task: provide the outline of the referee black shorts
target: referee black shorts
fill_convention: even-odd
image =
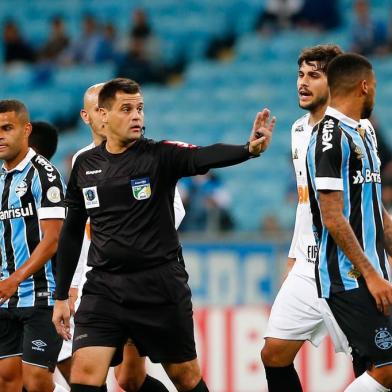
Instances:
[[[114,366],[122,362],[122,348],[126,341],[131,338],[141,356],[148,356],[152,362],[182,363],[196,358],[191,293],[188,283],[188,275],[183,265],[177,261],[173,261],[150,269],[127,274],[121,273],[116,274],[95,270],[90,271],[87,276],[87,281],[84,287],[81,302],[75,316],[75,329],[73,343],[73,352],[81,348],[93,346],[116,347],[118,349],[111,365]]]
[[[52,322],[53,307],[22,307],[18,308],[0,308],[0,359],[16,356],[21,356],[24,363],[46,368],[53,372],[56,366],[57,360],[62,344],[62,339],[57,333]]]
[[[371,295],[364,281],[361,278],[359,288],[333,294],[327,300],[333,314],[348,340],[350,345],[357,356],[367,363],[368,370],[373,364],[376,368],[392,364],[392,316],[385,316],[377,309],[375,301]]]

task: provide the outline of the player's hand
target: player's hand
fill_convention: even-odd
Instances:
[[[371,275],[366,277],[366,283],[369,290],[374,299],[375,299],[378,310],[388,316],[390,310],[390,306],[392,306],[392,285],[386,280],[380,276],[377,272],[373,272]]]
[[[75,302],[77,301],[78,297],[78,289],[73,287],[72,286],[69,290],[69,296],[68,303],[71,315],[74,315],[75,313]]]
[[[70,311],[68,303],[68,300],[56,300],[53,311],[52,322],[54,323],[57,333],[65,340],[70,340],[72,336],[71,337],[70,330]]]
[[[0,282],[0,306],[4,303],[17,291],[18,287],[18,281],[11,276],[1,281]]]
[[[257,113],[249,140],[249,152],[253,155],[257,155],[265,151],[270,143],[272,138],[272,132],[275,126],[276,120],[275,116],[270,119],[270,111],[267,109],[263,109],[262,111]]]

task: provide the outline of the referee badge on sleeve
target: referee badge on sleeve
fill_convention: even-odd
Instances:
[[[84,188],[82,190],[86,209],[95,208],[100,206],[96,185],[92,187]]]
[[[151,194],[151,190],[150,181],[149,177],[139,179],[131,180],[132,191],[133,195],[136,200],[144,200],[150,198]]]

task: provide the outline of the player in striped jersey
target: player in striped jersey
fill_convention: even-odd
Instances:
[[[117,367],[115,372],[117,380],[124,391],[129,392],[139,391],[143,392],[154,391],[154,392],[167,391],[166,387],[159,381],[146,374],[145,363],[145,357],[141,357],[136,348],[132,342],[128,342],[124,347],[122,364]],[[72,166],[77,158],[80,154],[101,144],[105,138],[105,128],[99,116],[98,103],[98,94],[105,83],[101,83],[92,86],[86,90],[84,97],[84,107],[80,113],[83,121],[90,127],[92,134],[93,142],[80,150],[72,157]],[[83,286],[86,280],[86,272],[91,268],[87,266],[87,257],[90,244],[90,228],[88,223],[86,227],[86,231],[78,264],[71,286],[69,296],[74,312],[79,304]],[[69,380],[72,351],[72,341],[64,341],[58,360],[58,367],[68,382]],[[178,191],[176,187],[174,200],[175,222],[176,229],[178,228],[185,214],[185,211]]]
[[[347,387],[346,392],[377,392],[389,391],[392,386],[392,318],[387,315],[392,304],[392,286],[390,282],[390,269],[386,252],[392,255],[392,220],[382,205],[381,192],[380,162],[373,141],[360,125],[360,119],[369,117],[374,106],[376,81],[372,66],[364,57],[354,54],[345,54],[337,57],[328,65],[327,74],[331,97],[330,104],[322,121],[314,130],[310,140],[307,158],[309,193],[315,235],[319,248],[316,264],[316,279],[319,296],[326,299],[337,321],[347,337],[353,349],[368,362],[368,370]]]
[[[315,277],[314,265],[318,251],[312,228],[312,218],[310,209],[306,171],[306,154],[313,126],[321,120],[328,104],[329,92],[326,74],[326,68],[331,60],[343,52],[336,45],[320,45],[304,49],[298,60],[299,68],[297,86],[300,107],[310,112],[294,122],[291,132],[292,146],[292,157],[295,169],[298,192],[298,204],[293,237],[288,258],[288,269],[291,270],[281,288],[273,305],[265,337],[265,343],[262,353],[270,392],[279,392],[283,390],[302,391],[301,386],[293,365],[294,357],[307,339],[317,347],[328,332],[334,343],[336,352],[350,352],[347,341],[325,301],[318,298]],[[374,130],[369,120],[360,120],[363,126],[377,149],[377,143]],[[354,369],[357,376],[363,373],[363,364],[354,354]]]
[[[1,208],[0,213],[0,246],[2,262],[2,273],[0,281],[0,390],[6,392],[20,391],[23,384],[28,391],[57,392],[65,390],[60,386],[54,384],[52,375],[61,345],[51,322],[54,301],[52,296],[55,289],[53,266],[51,260],[56,251],[59,234],[65,214],[64,200],[64,185],[59,173],[51,163],[28,146],[28,139],[31,132],[31,126],[27,109],[21,102],[14,100],[1,100],[0,105],[0,157],[3,161],[0,179]]]

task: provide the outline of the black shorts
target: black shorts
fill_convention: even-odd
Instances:
[[[117,353],[112,362],[112,367],[122,362],[122,348],[126,341],[131,338],[141,356],[148,356],[154,362],[179,363],[196,359],[191,293],[188,283],[188,276],[183,265],[176,260],[157,267],[128,274],[117,274],[94,270],[88,273],[80,305],[75,316],[75,328],[73,344],[73,352],[83,347],[95,346],[118,347]]]
[[[0,358],[4,358],[21,355],[23,362],[41,367],[47,368],[53,372],[55,368],[57,360],[62,344],[62,340],[56,331],[52,321],[53,307],[23,307],[19,308],[0,308]]]
[[[392,364],[392,316],[385,316],[377,310],[376,303],[363,280],[361,280],[359,288],[331,295],[327,301],[339,325],[345,334],[354,352],[368,364],[369,369],[371,366],[380,367]]]

